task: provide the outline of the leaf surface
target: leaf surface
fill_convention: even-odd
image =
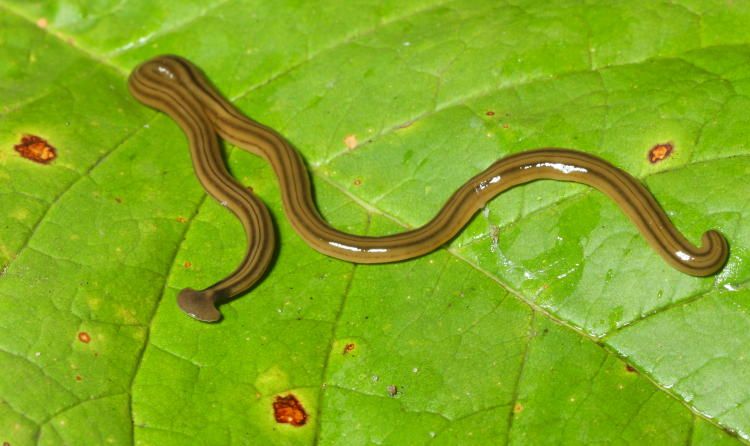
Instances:
[[[679,1],[581,2],[373,1],[273,2],[225,0],[198,2],[0,0],[0,369],[0,440],[13,446],[31,444],[248,445],[663,444],[747,445],[750,434],[750,295],[748,284],[750,145],[750,7],[744,2]],[[503,155],[540,147],[569,147],[601,156],[642,180],[691,242],[710,228],[723,232],[731,244],[730,262],[717,276],[696,279],[670,268],[648,245],[613,202],[596,190],[578,184],[540,181],[511,190],[491,201],[449,245],[419,259],[385,265],[355,265],[320,255],[297,236],[284,216],[275,176],[264,160],[227,145],[229,170],[268,204],[280,234],[276,258],[265,279],[245,295],[221,307],[225,320],[209,326],[187,318],[174,303],[180,288],[206,288],[231,272],[244,254],[244,233],[235,218],[203,192],[193,173],[184,135],[171,119],[134,101],[126,89],[127,74],[141,61],[166,52],[195,60],[215,85],[247,115],[281,132],[307,160],[320,212],[337,228],[358,234],[381,235],[416,227],[428,221],[457,187]],[[57,149],[58,158],[46,166],[22,158],[12,149],[26,133],[41,136]],[[276,422],[273,406],[277,396],[296,396],[308,417],[301,427]],[[667,159],[650,164],[649,149],[668,142],[675,148]]]

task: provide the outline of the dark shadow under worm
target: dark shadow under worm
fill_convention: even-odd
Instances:
[[[178,123],[188,138],[195,172],[206,192],[233,212],[240,220],[246,233],[248,246],[242,263],[227,277],[204,290],[184,289],[178,294],[178,304],[185,313],[201,321],[218,321],[221,317],[216,305],[252,287],[263,275],[273,256],[275,236],[269,212],[263,203],[229,174],[224,163],[218,141],[220,137],[267,160],[274,170],[279,182],[286,215],[298,234],[311,246],[323,254],[355,263],[386,263],[418,257],[441,247],[454,237],[488,201],[509,188],[540,179],[550,179],[582,183],[597,188],[615,201],[657,253],[676,269],[693,276],[708,276],[718,271],[727,261],[728,246],[724,237],[715,230],[706,231],[702,236],[700,247],[693,245],[674,226],[653,197],[638,180],[602,159],[584,152],[558,148],[544,148],[512,154],[497,161],[456,190],[430,222],[416,229],[380,237],[357,236],[339,231],[322,219],[314,203],[308,173],[298,153],[275,131],[246,117],[214,89],[195,65],[179,56],[165,55],[153,58],[138,66],[129,77],[130,91],[137,100],[167,114]]]

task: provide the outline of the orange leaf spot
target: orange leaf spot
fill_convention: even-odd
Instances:
[[[35,135],[24,135],[21,140],[20,144],[15,145],[14,148],[21,156],[35,162],[42,164],[48,164],[57,157],[56,149],[50,145],[48,143],[45,139]]]
[[[648,158],[651,163],[656,163],[665,159],[670,155],[674,148],[673,143],[665,143],[661,144],[657,144],[649,151]]]
[[[302,406],[295,396],[290,394],[286,396],[276,396],[273,405],[275,419],[279,423],[283,423],[290,424],[297,427],[302,426],[307,423],[307,415]]]
[[[356,135],[352,134],[348,134],[350,135],[345,136],[344,141],[345,145],[349,148],[352,149],[356,147],[358,143]]]

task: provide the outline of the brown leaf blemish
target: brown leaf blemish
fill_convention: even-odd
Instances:
[[[274,416],[278,424],[279,423],[285,423],[297,427],[305,425],[307,421],[307,415],[303,407],[294,395],[290,394],[286,396],[276,396],[272,405],[274,410]]]
[[[389,385],[388,387],[387,385],[387,390],[388,394],[390,397],[394,397],[399,393],[398,390],[397,386],[393,385]]]
[[[636,370],[635,368],[628,364],[627,363],[625,367],[628,372],[635,372]]]
[[[516,404],[513,409],[514,413],[520,413],[524,408],[525,407],[520,404]]]
[[[22,157],[41,164],[48,164],[57,157],[56,149],[50,145],[48,143],[45,139],[35,135],[24,135],[21,140],[20,144],[15,145],[14,148]]]
[[[81,342],[85,343],[89,343],[91,341],[91,337],[88,333],[84,332],[80,332],[79,334],[78,332],[78,338]]]
[[[672,143],[668,142],[668,143],[657,144],[651,148],[648,154],[648,160],[653,164],[661,161],[669,157],[672,152],[674,148]]]
[[[345,346],[342,353],[345,354],[349,353],[350,352],[356,348],[355,344],[351,343],[349,343],[345,345]]]
[[[491,110],[490,110],[486,112],[486,115],[489,116],[494,116],[495,114],[495,112]]]

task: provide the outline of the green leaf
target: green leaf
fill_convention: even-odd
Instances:
[[[750,190],[750,5],[737,1],[519,2],[338,0],[326,2],[275,1],[156,2],[0,0],[0,428],[3,444],[275,445],[662,444],[723,445],[750,444],[750,325],[748,197]],[[322,256],[300,240],[285,218],[272,169],[257,157],[227,146],[230,171],[269,205],[281,239],[276,259],[265,279],[243,296],[221,307],[225,320],[212,326],[189,319],[174,304],[180,288],[209,286],[232,271],[244,253],[244,235],[238,220],[205,195],[193,174],[185,137],[169,117],[140,105],[126,90],[126,75],[141,61],[163,52],[188,56],[243,112],[281,132],[307,160],[321,213],[338,228],[358,234],[381,235],[423,225],[460,184],[505,154],[540,147],[567,147],[600,155],[644,181],[681,231],[695,243],[706,229],[719,229],[731,242],[730,260],[722,272],[710,278],[688,277],[665,264],[611,200],[595,189],[544,180],[514,189],[493,200],[450,245],[422,258],[386,265],[356,265]],[[13,148],[25,134],[39,135],[57,149],[57,158],[45,166],[21,157]],[[276,422],[273,405],[278,396],[295,395],[308,417],[301,427]],[[666,142],[675,147],[670,157],[651,165],[648,150]]]

